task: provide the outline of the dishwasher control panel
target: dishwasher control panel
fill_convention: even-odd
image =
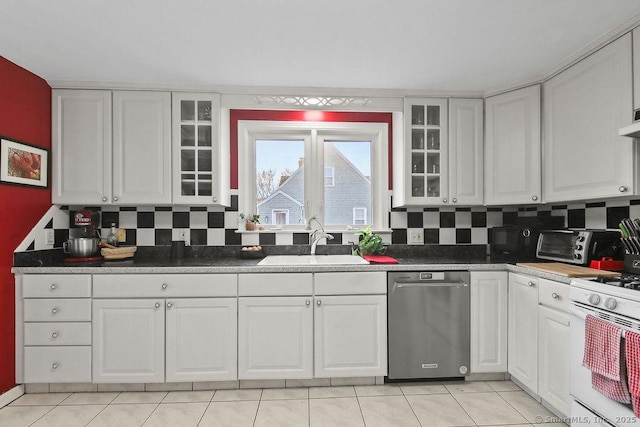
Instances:
[[[445,274],[444,276],[444,272],[420,272],[419,275],[419,279],[422,280],[444,280]]]

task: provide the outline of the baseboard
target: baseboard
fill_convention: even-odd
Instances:
[[[24,394],[24,385],[16,385],[16,386],[4,393],[0,395],[0,408],[2,408],[15,400]]]

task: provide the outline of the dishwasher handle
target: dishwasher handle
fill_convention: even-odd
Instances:
[[[395,282],[393,286],[392,292],[396,290],[396,289],[411,288],[440,287],[467,287],[469,283],[462,281],[442,281],[420,282]]]

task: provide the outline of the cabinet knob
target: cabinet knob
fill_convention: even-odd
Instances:
[[[171,308],[172,307],[172,303],[168,302],[167,304],[167,308]]]
[[[305,304],[308,306],[310,305],[310,300],[306,300]]]
[[[321,306],[322,303],[321,300],[319,300],[316,302],[317,306]]]
[[[59,364],[58,366],[58,363],[53,363],[52,365],[52,369],[54,369],[54,370],[58,368]]]
[[[457,198],[453,198],[452,201],[453,203],[457,203]]]
[[[113,197],[113,201],[116,202],[118,201],[118,197]]]
[[[55,284],[51,284],[51,290],[55,290],[57,287],[57,285]]]
[[[443,203],[447,203],[448,201],[448,199],[446,198],[441,199],[443,200]]]
[[[163,283],[161,287],[163,290],[166,290],[168,286],[166,283]]]
[[[51,311],[52,314],[55,315],[58,313],[59,309],[60,308],[54,307]]]
[[[56,339],[58,336],[59,335],[58,332],[53,332],[51,336],[52,336],[53,339]]]
[[[537,201],[538,199],[539,198],[535,195],[532,196],[532,201]]]
[[[527,284],[529,287],[533,287],[535,284],[534,282],[530,281],[528,281]]]
[[[103,197],[102,200],[103,202],[107,202],[108,198],[107,200],[107,197]]]
[[[213,202],[216,203],[217,203],[217,197],[213,197]]]
[[[627,191],[627,187],[625,186],[620,186],[619,188],[619,192],[622,192],[623,193]]]
[[[160,303],[155,303],[155,308],[160,308]]]
[[[560,297],[557,293],[553,292],[555,293],[552,293],[552,298],[555,299],[559,299]]]

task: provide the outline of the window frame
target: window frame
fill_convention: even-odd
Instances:
[[[277,140],[304,140],[305,169],[304,200],[303,206],[305,218],[317,217],[324,225],[324,172],[318,169],[324,167],[324,150],[321,142],[325,140],[341,140],[348,141],[365,140],[371,142],[371,227],[376,230],[388,231],[388,213],[390,209],[390,200],[388,186],[388,156],[389,136],[387,123],[365,123],[331,122],[238,120],[238,208],[240,212],[250,213],[256,210],[255,177],[255,141],[268,139]],[[353,224],[341,224],[324,228],[336,230],[354,229]],[[287,230],[297,230],[304,229],[305,224],[290,224],[282,227]],[[317,183],[319,177],[321,184]]]
[[[285,225],[289,225],[289,216],[290,210],[288,209],[272,209],[271,212],[272,217],[271,222],[272,225],[280,225],[284,226]],[[285,223],[283,224],[279,224],[275,222],[274,221],[276,217],[276,213],[284,213],[285,215]]]
[[[335,167],[330,167],[324,166],[324,172],[323,177],[324,179],[329,178],[331,179],[331,184],[326,184],[328,183],[324,182],[324,187],[335,187]],[[330,175],[326,175],[327,170],[330,170]]]

